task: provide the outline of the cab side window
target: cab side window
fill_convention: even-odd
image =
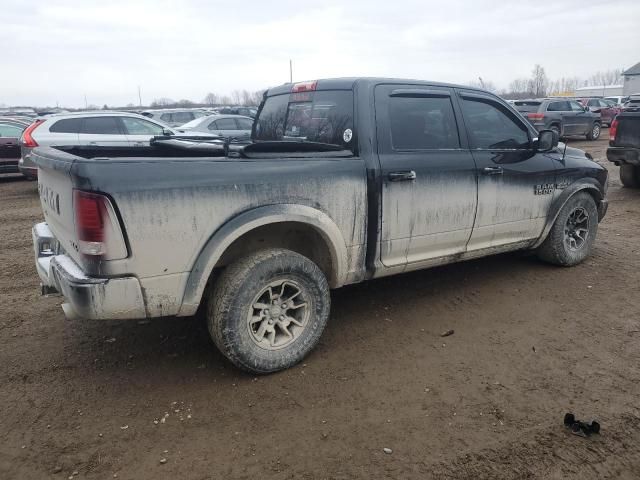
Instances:
[[[518,120],[504,107],[489,100],[470,98],[462,98],[461,105],[465,123],[469,136],[470,145],[471,149],[525,149],[529,148],[530,139],[526,125]]]
[[[389,99],[389,114],[392,148],[399,151],[406,150],[451,149],[460,148],[460,143],[457,126],[451,101],[449,97],[408,97],[396,96]]]

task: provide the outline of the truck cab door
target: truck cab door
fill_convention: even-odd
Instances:
[[[401,272],[409,263],[419,267],[420,262],[463,252],[471,235],[477,202],[477,193],[475,163],[469,151],[462,144],[458,130],[452,92],[450,88],[408,85],[378,85],[375,90],[375,108],[378,150],[382,178],[381,207],[380,261],[386,267],[397,267]]]
[[[539,237],[543,230],[555,189],[555,166],[550,154],[534,152],[531,147],[533,134],[522,117],[505,103],[493,96],[477,92],[459,91],[459,99],[470,147],[478,169],[478,206],[472,234],[467,251],[479,250],[526,242]]]

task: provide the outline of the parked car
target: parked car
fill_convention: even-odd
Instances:
[[[609,97],[605,97],[605,100],[613,102],[617,107],[622,107],[623,104],[628,100],[628,96],[607,96]]]
[[[622,107],[622,111],[629,112],[635,112],[640,111],[640,94],[636,94],[638,95],[633,95],[629,96],[629,97]]]
[[[588,108],[592,113],[600,113],[602,125],[609,127],[618,113],[620,113],[621,109],[611,102],[604,99],[596,98],[581,98],[577,100],[584,106]]]
[[[610,129],[610,138],[609,142],[610,146],[607,150],[607,159],[620,167],[620,178],[623,185],[630,188],[640,188],[640,111],[630,112],[621,112],[614,121]]]
[[[255,118],[258,110],[254,107],[232,106],[234,107],[222,107],[218,109],[218,113],[221,114],[229,115],[229,114],[246,116],[248,117]]]
[[[149,145],[150,139],[159,135],[174,135],[175,131],[157,121],[132,113],[95,111],[97,112],[85,112],[58,114],[36,119],[23,133],[20,141],[22,154],[19,164],[20,171],[31,180],[37,178],[37,168],[30,158],[33,150],[37,146],[92,145],[118,147],[132,146],[137,147]]]
[[[591,253],[599,223],[606,212],[607,170],[576,148],[558,148],[558,137],[550,130],[537,131],[506,102],[491,93],[470,87],[408,80],[342,78],[282,85],[266,91],[250,144],[221,146],[157,138],[151,146],[108,154],[101,149],[35,149],[32,155],[40,170],[39,189],[45,221],[33,227],[36,262],[44,293],[65,295],[64,312],[71,318],[140,318],[193,315],[202,304],[214,343],[233,364],[256,374],[284,369],[300,361],[317,343],[330,315],[330,289],[370,279],[513,250],[534,250],[544,261],[563,266],[577,265]]]
[[[207,115],[207,113],[200,109],[163,109],[159,110],[146,110],[141,112],[142,115],[160,122],[172,127],[177,127],[185,124],[195,119]]]
[[[177,133],[196,133],[200,132],[210,134],[220,135],[225,137],[246,138],[250,137],[253,123],[253,118],[237,115],[212,115],[204,117],[198,118],[176,129]]]
[[[517,100],[514,107],[525,116],[538,131],[549,129],[555,132],[561,137],[583,135],[589,140],[596,140],[600,137],[602,121],[600,114],[591,112],[575,100],[553,98]]]
[[[20,148],[19,139],[27,124],[13,121],[0,119],[0,174],[11,173],[15,173],[19,172],[18,167],[18,163],[21,155]]]

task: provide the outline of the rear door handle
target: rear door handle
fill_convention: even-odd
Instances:
[[[390,182],[410,181],[415,180],[417,176],[414,170],[409,171],[403,171],[391,172],[387,175]]]
[[[488,175],[502,175],[503,173],[503,168],[501,167],[487,167],[483,168],[483,174]]]

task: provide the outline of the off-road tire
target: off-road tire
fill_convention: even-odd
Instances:
[[[207,321],[210,334],[217,348],[237,367],[253,374],[265,374],[289,368],[303,359],[316,345],[328,321],[330,309],[330,292],[326,277],[317,265],[306,257],[292,251],[283,249],[266,249],[252,254],[228,266],[214,283],[214,287],[209,294],[207,310]],[[271,284],[285,280],[293,282],[304,292],[302,296],[308,304],[307,320],[297,336],[282,348],[269,349],[258,344],[248,319],[252,314],[257,295]],[[263,338],[266,342],[266,335],[263,331]]]
[[[601,134],[601,131],[602,127],[600,123],[596,122],[595,122],[586,136],[587,140],[593,141],[598,140]]]
[[[624,187],[631,188],[640,188],[640,166],[624,164],[620,166],[620,180]]]
[[[585,192],[578,192],[569,198],[558,215],[547,237],[537,251],[538,257],[542,260],[560,266],[573,266],[582,262],[590,253],[596,237],[598,224],[598,213],[595,201],[589,193]],[[570,216],[577,209],[582,209],[587,213],[589,221],[588,226],[588,234],[581,248],[576,250],[570,248],[565,237],[565,228]]]

